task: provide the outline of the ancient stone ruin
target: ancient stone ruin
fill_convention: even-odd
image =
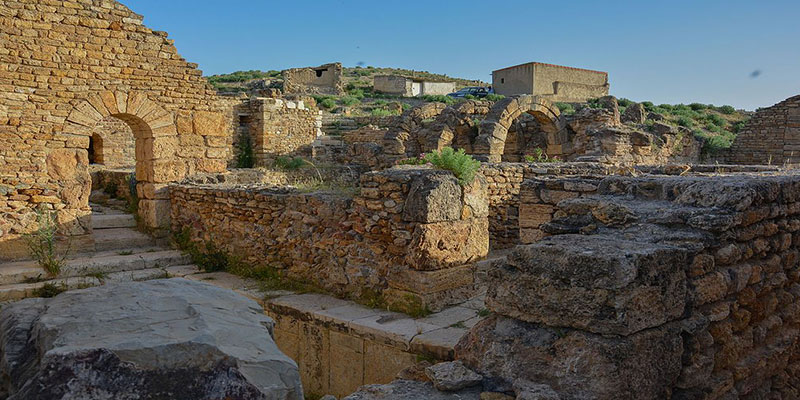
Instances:
[[[588,71],[601,81],[580,86],[579,76],[554,77],[548,86],[557,92],[523,94],[443,103],[416,98],[410,105],[393,104],[393,112],[358,115],[325,111],[318,103],[344,91],[342,64],[283,71],[283,87],[260,87],[246,94],[218,95],[195,65],[182,59],[167,34],[144,27],[143,19],[115,0],[52,1],[12,0],[0,4],[0,217],[0,398],[224,397],[236,398],[461,399],[794,399],[799,397],[800,295],[800,176],[790,167],[798,113],[797,96],[759,112],[742,128],[731,153],[717,156],[731,164],[703,164],[704,142],[688,128],[652,118],[651,104],[628,104],[608,95],[607,74]],[[533,79],[547,79],[547,65],[537,63]]]

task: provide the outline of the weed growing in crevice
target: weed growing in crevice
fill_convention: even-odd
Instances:
[[[64,265],[69,252],[69,242],[63,254],[58,254],[56,247],[57,243],[56,239],[57,229],[55,218],[52,212],[39,210],[37,214],[38,227],[36,231],[26,234],[24,237],[31,256],[37,263],[41,267],[50,275],[55,277],[59,275]]]

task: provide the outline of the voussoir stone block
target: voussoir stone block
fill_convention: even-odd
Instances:
[[[489,273],[487,304],[490,309],[498,313],[525,321],[557,326],[576,328],[602,334],[628,335],[649,328],[656,327],[681,316],[686,305],[687,281],[684,270],[688,261],[686,253],[677,247],[657,244],[628,241],[606,236],[560,235],[546,238],[535,244],[517,247],[508,257],[505,264]]]

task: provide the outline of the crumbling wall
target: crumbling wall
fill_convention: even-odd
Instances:
[[[311,150],[310,146],[320,134],[321,120],[321,113],[316,109],[306,107],[303,101],[296,101],[274,98],[252,98],[246,104],[250,120],[248,126],[252,142],[255,166],[269,166],[276,156],[301,152],[310,154]]]
[[[563,398],[630,399],[649,398],[799,398],[797,364],[800,341],[800,235],[800,179],[796,176],[761,176],[733,175],[704,177],[654,176],[637,178],[609,176],[596,183],[595,195],[567,198],[558,203],[557,218],[549,223],[553,235],[536,243],[519,247],[489,272],[487,307],[496,314],[478,324],[457,347],[456,356],[492,380],[501,392],[540,385],[557,391]]]
[[[488,230],[485,182],[479,177],[471,186],[461,187],[450,172],[416,168],[412,169],[391,169],[362,175],[357,196],[352,198],[321,192],[303,193],[290,189],[221,185],[175,185],[170,188],[173,228],[177,232],[187,230],[196,241],[210,241],[231,254],[236,254],[254,265],[271,265],[287,272],[290,277],[306,281],[339,295],[360,297],[382,292],[388,301],[401,307],[408,303],[435,309],[464,300],[474,293],[473,264],[488,253]]]
[[[299,94],[319,94],[340,95],[344,94],[342,79],[342,67],[341,63],[331,63],[322,65],[317,67],[295,68],[282,71],[284,93]]]
[[[130,126],[141,149],[136,155],[138,180],[141,186],[140,213],[148,226],[155,228],[168,224],[164,212],[163,184],[180,179],[192,173],[224,170],[228,150],[225,139],[232,134],[224,110],[217,102],[216,92],[207,84],[197,66],[183,59],[165,32],[154,31],[142,25],[143,18],[116,1],[43,2],[38,0],[10,0],[0,4],[0,179],[0,259],[26,255],[21,235],[37,228],[34,209],[42,208],[55,212],[62,235],[85,235],[90,228],[88,199],[91,184],[88,168],[88,147],[93,128],[104,118],[111,115],[122,119]]]
[[[796,164],[800,159],[800,96],[794,96],[771,107],[758,110],[738,134],[728,154],[728,160],[733,163],[744,164],[771,164],[775,165],[788,164]]]

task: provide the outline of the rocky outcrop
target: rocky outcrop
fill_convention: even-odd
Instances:
[[[265,316],[258,304],[230,291],[202,283],[179,279],[103,286],[65,293],[51,299],[29,299],[7,306],[0,314],[0,377],[0,396],[10,399],[96,399],[171,398],[194,399],[303,399],[297,365],[279,350],[272,339],[273,320]]]

